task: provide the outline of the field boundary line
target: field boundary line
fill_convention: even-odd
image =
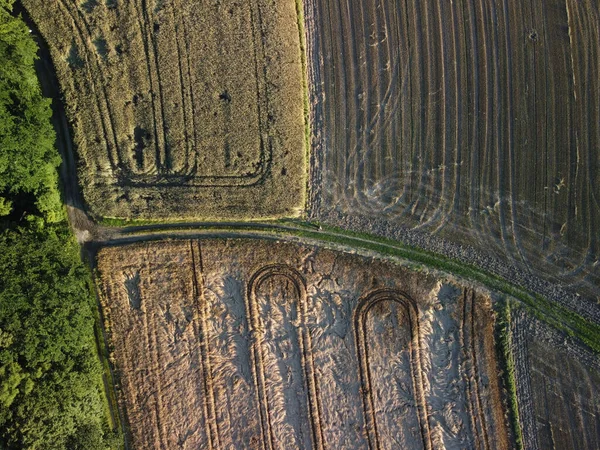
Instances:
[[[125,408],[119,407],[119,398],[122,394],[118,392],[117,383],[114,364],[110,360],[110,348],[111,331],[104,310],[104,303],[108,307],[105,299],[109,299],[104,286],[99,281],[103,279],[98,273],[92,271],[90,278],[91,279],[89,287],[95,300],[92,310],[95,322],[94,326],[96,343],[98,355],[102,366],[102,377],[104,385],[106,401],[110,410],[110,414],[114,431],[118,430],[122,433],[124,449],[129,450],[129,438],[126,413]]]
[[[307,65],[307,49],[306,45],[307,39],[305,35],[306,31],[304,25],[304,2],[307,0],[295,0],[297,23],[299,35],[299,47],[302,73],[303,103],[304,133],[304,150],[305,156],[306,170],[304,175],[306,179],[305,184],[305,203],[304,208],[307,212],[310,208],[310,193],[311,189],[310,176],[311,147],[310,143],[311,139],[311,118],[310,120],[311,111],[309,99],[309,77]]]

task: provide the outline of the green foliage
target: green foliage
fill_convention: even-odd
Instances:
[[[96,354],[94,335],[93,301],[88,284],[89,273],[80,261],[77,245],[70,236],[66,225],[45,228],[40,231],[27,229],[5,230],[0,236],[0,352],[0,448],[73,448],[67,443],[80,436],[82,428],[98,430],[95,448],[104,448],[102,427],[104,420],[101,375],[102,369]]]
[[[10,15],[13,0],[0,0],[0,216],[5,217],[0,224],[0,449],[78,449],[102,449],[119,447],[119,436],[108,430],[102,379],[102,367],[98,358],[94,330],[94,301],[90,288],[91,276],[79,257],[79,248],[70,233],[59,194],[56,168],[60,159],[54,145],[55,137],[51,122],[50,102],[42,97],[33,65],[37,50],[36,45],[23,21]]]
[[[505,386],[508,392],[508,411],[511,428],[517,449],[523,449],[523,438],[519,415],[519,409],[517,393],[517,389],[511,332],[511,305],[509,299],[503,299],[495,304],[496,316],[496,329],[497,353],[499,357],[501,365],[504,369],[501,375]]]
[[[0,197],[0,217],[8,215],[11,212],[12,208],[12,201],[8,200],[4,197]]]
[[[19,387],[26,376],[19,365],[12,361],[9,361],[0,368],[0,405],[2,408],[6,408],[10,407],[16,397],[19,393]]]
[[[0,216],[7,216],[13,207],[19,206],[14,200],[22,192],[34,194],[39,197],[34,209],[26,205],[30,210],[25,213],[38,213],[47,220],[55,222],[62,219],[63,215],[56,183],[56,168],[61,161],[54,147],[55,136],[51,121],[50,100],[43,97],[33,65],[37,52],[36,44],[29,34],[29,29],[21,19],[11,15],[13,0],[0,0],[0,186]]]

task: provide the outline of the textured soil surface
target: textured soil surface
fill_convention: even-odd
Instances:
[[[600,12],[594,0],[533,0],[526,4],[501,0],[435,2],[367,0],[304,0],[311,135],[309,201],[305,205],[307,165],[304,143],[300,38],[294,1],[262,0],[168,1],[22,0],[44,40],[38,68],[44,93],[54,99],[54,120],[63,157],[61,177],[71,224],[86,253],[97,256],[97,281],[121,415],[130,449],[419,448],[515,448],[507,422],[508,395],[500,380],[494,337],[493,294],[375,258],[364,249],[361,256],[299,244],[249,238],[278,236],[276,225],[245,220],[307,215],[322,243],[340,233],[318,223],[384,236],[477,266],[566,307],[600,325],[600,126]],[[600,357],[518,308],[513,310],[511,333],[520,421],[526,449],[600,449]],[[93,221],[101,216],[186,221],[177,224],[117,228]],[[277,226],[297,230],[292,222]]]
[[[313,148],[311,182],[311,216],[315,219],[361,231],[374,232],[465,259],[493,270],[502,263],[514,282],[522,283],[520,272],[567,285],[594,303],[600,300],[600,193],[599,189],[600,147],[600,15],[596,0],[535,0],[526,3],[497,0],[438,2],[363,0],[305,0],[305,8]],[[529,286],[539,289],[543,283],[525,279]]]
[[[118,382],[119,401],[127,422],[131,448],[482,448],[508,448],[510,444],[502,405],[493,337],[494,318],[489,297],[453,283],[443,281],[378,260],[304,246],[257,240],[180,240],[103,248],[98,254],[99,285],[111,356]]]
[[[527,315],[522,311],[517,311],[513,316],[512,330],[518,397],[525,449],[586,449],[593,450],[600,447],[600,395],[598,389],[600,385],[600,356],[592,353],[584,347],[541,322]]]

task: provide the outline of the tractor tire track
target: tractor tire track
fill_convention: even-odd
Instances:
[[[122,164],[120,156],[118,140],[110,109],[110,104],[108,94],[106,88],[107,83],[99,67],[96,53],[87,46],[88,38],[93,35],[90,29],[76,3],[72,2],[73,7],[69,8],[65,2],[66,0],[58,0],[57,4],[66,12],[71,19],[81,44],[81,48],[84,52],[84,59],[87,66],[92,66],[87,79],[90,83],[91,88],[95,98],[95,101],[104,134],[104,138],[108,137],[112,138],[112,145],[107,143],[108,150],[107,155],[113,171]],[[91,71],[93,71],[99,74],[102,88],[98,88]],[[76,11],[87,33],[87,37],[72,10]]]
[[[312,218],[328,223],[391,236],[406,228],[424,234],[434,233],[456,245],[470,245],[536,276],[556,276],[574,288],[585,286],[589,295],[600,278],[600,244],[595,230],[600,222],[597,163],[594,153],[600,142],[598,85],[600,32],[598,7],[593,1],[531,0],[521,8],[506,0],[462,0],[452,3],[425,4],[406,0],[403,5],[375,0],[312,0],[305,11],[323,24],[323,35],[317,26],[306,34],[312,53],[332,54],[336,64],[327,64],[317,57],[309,59],[326,83],[310,84],[314,98],[324,98],[318,124],[313,122],[313,140],[321,152],[322,176],[313,170]],[[410,84],[403,88],[403,63],[410,60]],[[402,97],[401,108],[394,101]],[[387,91],[388,82],[396,85]]]
[[[359,301],[354,314],[354,327],[356,346],[360,368],[361,388],[363,396],[363,403],[367,432],[369,439],[369,449],[382,449],[383,443],[380,434],[376,416],[376,401],[373,393],[374,389],[369,359],[368,332],[366,325],[367,316],[371,308],[378,303],[389,301],[398,303],[405,311],[408,319],[410,338],[410,370],[413,388],[414,401],[416,406],[417,420],[419,424],[419,433],[424,449],[432,449],[427,412],[427,405],[425,400],[420,352],[417,309],[410,299],[402,293],[389,290],[379,290],[369,294]]]
[[[197,334],[199,339],[201,348],[200,355],[200,366],[202,373],[202,393],[205,422],[206,434],[208,438],[208,446],[209,450],[220,448],[219,439],[218,421],[216,419],[216,407],[215,403],[212,373],[210,362],[210,356],[209,347],[210,339],[208,334],[207,321],[207,304],[203,294],[204,284],[202,280],[202,264],[201,247],[199,242],[190,241],[190,251],[192,262],[193,287],[196,300],[196,306],[200,317]]]
[[[282,448],[289,445],[305,447],[309,445],[317,449],[323,449],[323,439],[319,416],[320,411],[318,395],[316,389],[315,370],[307,331],[304,326],[304,317],[306,305],[306,285],[301,275],[289,267],[282,265],[272,265],[261,268],[253,275],[248,284],[248,295],[247,312],[251,325],[251,333],[255,333],[253,349],[258,396],[263,424],[263,441],[268,449]],[[270,321],[262,315],[273,309],[275,315],[278,304],[261,305],[258,301],[258,290],[272,277],[282,277],[290,283],[297,297],[296,314],[291,311],[285,312],[291,316],[283,318],[283,323],[277,324],[285,328],[287,322],[293,323],[297,315],[300,320],[295,341],[292,335],[286,334],[292,349],[292,355],[296,354],[300,356],[294,367],[287,366],[288,374],[288,383],[302,383],[306,398],[294,389],[299,398],[294,399],[284,393],[290,392],[287,388],[275,389],[275,393],[269,393],[272,384],[280,378],[274,371],[282,372],[283,354],[277,362],[272,361],[274,355],[268,355],[267,343],[272,341],[279,342],[277,336],[271,336],[272,330],[266,328]],[[305,425],[309,425],[309,436],[306,435]],[[301,381],[293,378],[295,372],[297,377],[301,375]],[[282,377],[279,382],[285,383]],[[289,380],[290,372],[293,379]]]

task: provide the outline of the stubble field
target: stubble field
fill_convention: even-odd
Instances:
[[[505,418],[493,340],[494,318],[489,297],[467,288],[377,260],[299,245],[257,240],[183,240],[102,248],[98,255],[99,286],[111,354],[118,382],[119,401],[127,424],[130,444],[135,448],[506,448],[511,445]]]
[[[79,181],[91,213],[97,217],[169,219],[200,218],[265,218],[298,215],[305,203],[306,171],[306,151],[304,141],[303,80],[299,24],[294,0],[271,2],[266,0],[222,1],[87,1],[59,0],[55,1],[25,0],[24,4],[48,44],[65,99],[80,164]]]
[[[437,236],[454,244],[466,244],[529,272],[568,283],[586,296],[598,301],[597,287],[600,283],[600,195],[598,177],[600,166],[600,13],[595,0],[561,0],[517,2],[494,0],[437,2],[363,0],[309,0],[305,2],[313,145],[311,184],[312,218],[330,223],[402,238],[402,228]]]

